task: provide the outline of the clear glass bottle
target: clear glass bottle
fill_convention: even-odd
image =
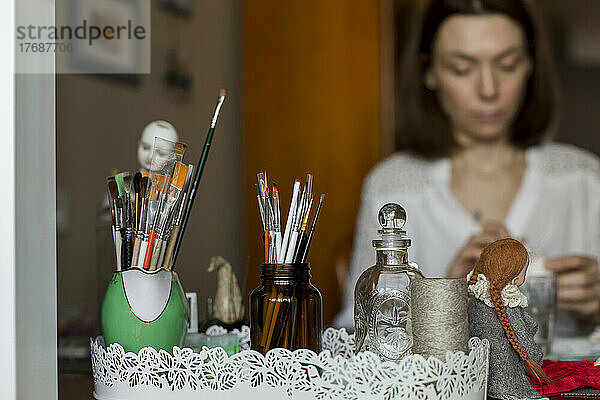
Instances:
[[[251,348],[264,354],[274,348],[285,348],[289,350],[303,349],[309,349],[318,354],[321,350],[322,334],[322,297],[318,289],[311,284],[310,264],[306,263],[299,264],[261,264],[261,284],[250,294],[250,320]]]
[[[355,328],[355,351],[372,351],[385,360],[396,361],[411,353],[412,343],[412,330],[409,291],[410,280],[423,277],[417,264],[408,261],[407,249],[411,243],[403,229],[406,219],[406,212],[399,204],[389,203],[380,208],[378,219],[382,229],[377,232],[382,236],[372,242],[376,250],[376,264],[362,273],[355,287],[354,306]]]

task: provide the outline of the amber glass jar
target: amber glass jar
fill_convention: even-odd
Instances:
[[[304,348],[312,350],[317,353],[321,352],[322,330],[322,300],[321,293],[310,282],[310,264],[261,264],[261,284],[250,294],[251,348],[264,354],[269,350],[275,348],[285,348],[291,350]]]

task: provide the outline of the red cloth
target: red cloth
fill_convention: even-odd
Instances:
[[[536,377],[529,377],[531,385],[543,396],[550,396],[571,391],[583,387],[591,387],[600,389],[600,366],[595,367],[593,361],[559,361],[543,360],[542,367],[547,376],[554,381],[551,383],[544,383],[542,387]]]

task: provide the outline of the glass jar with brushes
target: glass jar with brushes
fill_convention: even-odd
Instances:
[[[291,350],[304,348],[319,353],[321,349],[322,329],[322,294],[311,284],[310,265],[306,261],[324,198],[324,193],[320,197],[312,222],[309,224],[314,199],[312,190],[313,186],[313,176],[308,173],[303,189],[300,179],[295,179],[292,191],[292,196],[285,227],[282,232],[279,190],[276,184],[269,187],[266,170],[257,174],[257,198],[263,230],[261,235],[264,239],[265,260],[261,267],[261,284],[251,293],[250,302],[251,348],[264,354],[275,348],[285,348]]]
[[[251,348],[263,354],[274,348],[285,348],[289,350],[303,349],[310,349],[318,354],[321,350],[322,334],[322,297],[318,289],[311,284],[310,264],[306,263],[298,264],[264,264],[260,265],[261,273],[261,283],[250,295]]]
[[[378,219],[382,229],[377,232],[382,236],[372,242],[376,250],[376,264],[363,272],[356,283],[354,300],[355,334],[355,352],[370,351],[375,353],[385,360],[396,361],[411,353],[412,343],[412,330],[409,288],[411,279],[423,278],[417,264],[408,261],[407,249],[411,243],[403,229],[406,219],[406,212],[399,204],[389,203],[380,208]]]

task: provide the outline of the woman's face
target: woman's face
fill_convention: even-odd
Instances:
[[[432,64],[425,77],[426,86],[436,92],[439,103],[450,121],[454,133],[460,143],[465,141],[490,142],[505,138],[509,135],[510,129],[520,110],[532,64],[526,45],[525,36],[521,26],[503,14],[491,14],[482,16],[458,15],[449,17],[441,24],[434,42]]]

